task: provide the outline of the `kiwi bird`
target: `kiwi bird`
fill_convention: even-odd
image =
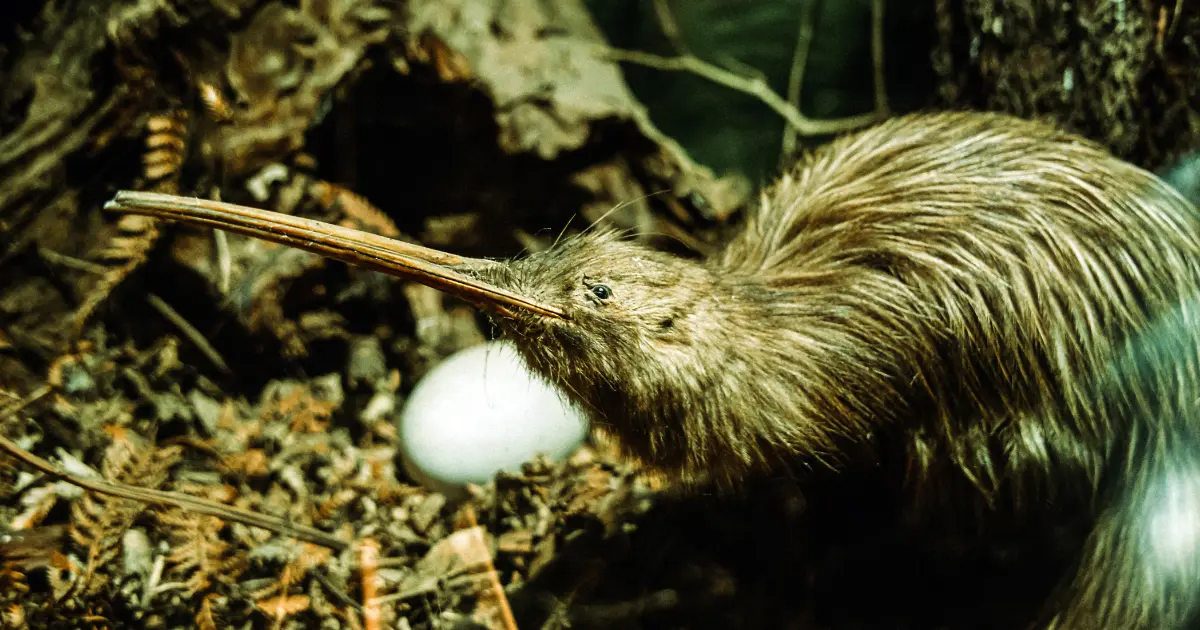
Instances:
[[[504,262],[467,259],[281,215],[208,202],[122,192],[108,206],[114,210],[157,215],[246,233],[425,282],[488,308],[533,369],[558,386],[631,456],[651,469],[720,488],[734,488],[751,476],[787,464],[833,471],[865,466],[898,483],[905,508],[919,521],[958,509],[988,516],[1037,514],[1049,505],[1075,505],[1089,518],[1089,533],[1035,625],[1042,628],[1180,628],[1191,621],[1200,591],[1200,449],[1197,407],[1200,385],[1200,218],[1194,206],[1155,175],[1115,157],[1097,144],[1045,124],[998,114],[960,112],[900,116],[809,151],[760,195],[740,231],[718,252],[703,261],[676,257],[598,229],[566,239],[546,251]]]

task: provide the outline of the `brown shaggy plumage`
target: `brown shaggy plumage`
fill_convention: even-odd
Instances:
[[[946,113],[901,117],[835,141],[805,158],[765,193],[743,231],[715,258],[700,262],[671,257],[603,232],[586,233],[546,251],[486,272],[487,279],[567,310],[569,322],[530,316],[503,322],[532,367],[560,386],[633,456],[658,470],[731,488],[752,473],[796,461],[807,467],[871,468],[901,481],[907,509],[918,521],[960,509],[984,516],[1036,514],[1049,506],[1078,505],[1094,522],[1075,569],[1045,606],[1044,628],[1177,628],[1192,619],[1200,590],[1200,447],[1196,408],[1200,393],[1200,224],[1196,208],[1151,174],[1115,158],[1096,145],[1045,125],[994,114]]]

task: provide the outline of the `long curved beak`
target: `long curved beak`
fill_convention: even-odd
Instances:
[[[204,199],[149,192],[120,191],[105,206],[105,210],[143,215],[214,227],[311,252],[349,264],[417,282],[460,298],[480,308],[513,317],[513,308],[560,319],[568,318],[562,310],[465,275],[462,271],[503,264],[495,261],[463,257],[362,231],[276,212]]]

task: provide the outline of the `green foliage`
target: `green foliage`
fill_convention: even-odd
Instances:
[[[716,0],[666,0],[677,26],[684,50],[704,60],[747,76],[761,75],[776,92],[786,96],[802,19],[809,4],[815,2],[813,36],[805,71],[800,111],[811,118],[834,118],[864,113],[873,109],[870,0],[766,0],[744,1]],[[721,172],[737,171],[759,184],[771,178],[777,170],[785,122],[756,98],[716,84],[703,77],[626,64],[625,71],[628,82],[662,130],[678,140],[698,160]],[[592,0],[589,4],[613,46],[672,56],[679,52],[659,29],[653,0]],[[910,49],[905,27],[917,14],[904,8],[913,2],[887,2],[895,16],[889,16],[884,40],[890,56],[899,59],[898,69],[888,69],[892,75],[913,73],[913,64],[903,60],[911,57],[927,67],[927,48]],[[889,94],[892,99],[913,100],[907,94]],[[905,82],[891,81],[893,86],[904,87]]]

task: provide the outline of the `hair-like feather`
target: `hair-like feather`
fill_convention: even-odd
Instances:
[[[527,315],[500,322],[514,337],[530,365],[569,394],[636,459],[673,475],[734,487],[748,475],[792,461],[811,467],[871,467],[902,480],[909,510],[920,519],[965,509],[977,513],[1035,514],[1049,505],[1080,505],[1096,520],[1091,536],[1079,553],[1077,573],[1047,607],[1043,628],[1176,628],[1195,612],[1200,581],[1200,447],[1196,420],[1200,378],[1200,216],[1190,203],[1152,174],[1117,159],[1097,145],[1047,125],[999,114],[943,113],[900,117],[830,143],[806,156],[765,193],[741,232],[711,261],[686,261],[598,231],[567,239],[551,250],[484,272],[491,281],[566,310],[567,322]]]

